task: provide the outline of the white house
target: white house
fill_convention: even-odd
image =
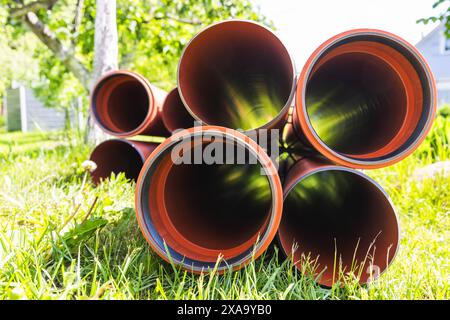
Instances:
[[[438,101],[439,105],[450,104],[450,39],[445,37],[444,32],[445,28],[445,24],[441,24],[423,38],[415,45],[428,61],[436,79],[438,94]]]

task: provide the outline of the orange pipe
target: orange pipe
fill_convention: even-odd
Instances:
[[[361,284],[374,280],[392,263],[398,248],[399,238],[398,222],[393,204],[386,193],[375,181],[358,171],[352,169],[334,165],[326,160],[317,158],[308,158],[296,162],[288,172],[283,186],[285,199],[283,215],[278,234],[278,238],[284,252],[292,258],[297,268],[302,271],[302,263],[307,256],[317,265],[316,269],[310,271],[320,285],[330,287],[337,281],[342,279],[342,273],[347,274],[352,271]]]
[[[339,34],[325,42],[310,56],[301,73],[297,84],[296,104],[293,121],[297,136],[306,140],[320,153],[335,163],[350,167],[366,169],[383,167],[394,164],[411,154],[421,143],[432,126],[436,110],[436,88],[434,78],[428,64],[416,48],[399,37],[385,31],[368,29],[356,29]]]
[[[181,131],[164,141],[146,161],[138,179],[136,193],[137,218],[142,232],[147,241],[157,254],[167,261],[171,261],[190,271],[197,273],[213,269],[219,256],[223,257],[216,270],[221,273],[230,268],[236,270],[242,267],[261,254],[273,240],[281,218],[282,204],[282,190],[276,167],[262,148],[255,142],[240,132],[216,126],[195,127]],[[232,148],[237,154],[239,150],[244,151],[247,156],[253,155],[257,160],[257,164],[240,164],[224,162],[224,164],[207,164],[203,163],[187,164],[174,163],[173,153],[182,148],[183,154],[195,154],[198,150],[202,153],[213,145],[225,148]],[[253,182],[254,187],[246,189]],[[261,175],[260,169],[266,174]]]
[[[170,91],[164,101],[162,111],[162,119],[165,126],[171,133],[179,129],[185,129],[189,128],[194,127],[195,123],[195,119],[191,115],[186,109],[179,95],[178,88],[174,88],[174,89]]]
[[[92,179],[95,184],[101,183],[100,181],[110,177],[111,173],[117,174],[123,172],[128,179],[136,180],[142,167],[144,162],[157,146],[159,144],[153,143],[136,141],[119,139],[112,139],[101,143],[91,152],[90,160],[96,163],[97,167],[91,174]]]
[[[194,36],[185,48],[180,59],[178,71],[178,86],[181,98],[190,114],[197,120],[210,125],[218,125],[235,129],[249,130],[263,128],[271,129],[278,127],[285,121],[295,92],[296,78],[294,63],[287,49],[278,37],[268,28],[255,22],[243,20],[228,20],[213,24],[204,29]]]
[[[91,100],[91,107],[92,113],[97,124],[108,134],[119,137],[129,137],[137,135],[143,135],[166,136],[170,135],[163,123],[161,117],[162,105],[167,93],[153,85],[143,76],[133,72],[124,70],[116,70],[106,74],[97,82],[92,91]]]

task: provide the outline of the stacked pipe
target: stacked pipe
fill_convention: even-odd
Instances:
[[[323,43],[309,58],[297,79],[293,61],[286,47],[271,30],[255,22],[239,20],[229,20],[214,24],[202,30],[186,45],[179,62],[177,87],[167,94],[149,83],[144,77],[128,71],[115,71],[102,78],[93,89],[91,108],[97,122],[106,132],[121,138],[141,134],[170,136],[158,146],[140,144],[121,139],[105,142],[93,150],[92,159],[103,164],[93,174],[94,182],[106,177],[110,171],[123,171],[133,179],[142,166],[136,185],[136,214],[141,231],[149,244],[163,259],[196,273],[214,269],[220,273],[241,268],[258,257],[275,241],[298,269],[313,276],[322,286],[332,286],[344,274],[354,274],[361,284],[378,277],[391,263],[398,249],[399,229],[394,206],[381,186],[358,169],[371,169],[389,166],[402,160],[416,149],[430,130],[436,111],[436,91],[433,76],[425,60],[414,47],[399,37],[384,31],[368,29],[353,30],[338,35]],[[302,264],[307,260],[315,266],[314,270],[304,271]],[[269,134],[270,144],[261,144],[261,133]],[[274,159],[273,146],[281,149],[281,156]]]
[[[120,70],[107,73],[96,83],[92,90],[91,101],[91,112],[97,125],[106,133],[117,138],[102,142],[92,151],[90,159],[96,163],[96,169],[91,173],[93,181],[97,184],[112,174],[124,173],[127,179],[136,180],[145,161],[158,144],[154,143],[126,139],[139,135],[167,136],[170,134],[163,123],[161,113],[162,105],[167,93],[153,85],[145,77],[133,72]]]

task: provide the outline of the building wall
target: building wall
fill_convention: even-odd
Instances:
[[[446,104],[450,104],[450,90],[438,90],[438,105],[441,106]]]
[[[448,80],[442,80],[442,79],[439,81],[437,81],[437,85],[439,104],[441,106],[445,104],[450,104],[450,79]],[[450,55],[449,58],[450,60]]]
[[[431,67],[436,78],[436,79],[441,80],[445,79],[450,80],[450,52],[443,53],[443,31],[442,27],[438,27],[429,37],[424,39],[416,45],[417,47],[422,54],[424,55]]]
[[[33,91],[29,88],[25,88],[26,110],[26,115],[27,131],[41,130],[46,131],[64,129],[65,125],[65,113],[62,111],[55,108],[50,108],[46,107],[33,95]]]
[[[21,130],[21,123],[20,100],[20,91],[17,87],[17,89],[11,89],[7,90],[6,95],[6,100],[5,98],[6,104],[5,109],[6,117],[6,121],[7,131],[17,131]]]
[[[44,131],[65,129],[65,115],[64,111],[53,108],[47,108],[35,97],[31,89],[21,86],[17,88],[7,90],[6,107],[7,131],[16,131],[21,130],[25,132],[29,131],[40,130]]]
[[[430,66],[436,79],[438,92],[438,100],[440,105],[447,103],[450,103],[450,52],[443,52],[443,25],[441,25],[433,31],[416,45],[420,52],[424,55]]]

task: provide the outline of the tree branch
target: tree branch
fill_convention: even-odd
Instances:
[[[56,38],[56,37],[47,26],[40,21],[34,12],[28,12],[23,18],[24,22],[37,37],[45,44],[66,67],[70,71],[71,71],[88,91],[90,88],[91,75],[87,68],[75,57],[73,50],[70,50],[63,45],[60,40]]]
[[[81,24],[83,13],[84,0],[77,0],[76,8],[74,18],[72,32],[73,34],[77,34],[78,32],[79,27]]]
[[[166,19],[175,21],[181,23],[195,25],[201,25],[202,23],[201,21],[195,20],[191,20],[174,16],[169,14],[165,14],[164,16],[157,16],[153,18],[156,20],[162,20]]]
[[[21,6],[21,7],[11,9],[10,14],[11,17],[14,18],[26,15],[29,12],[34,12],[40,9],[51,9],[53,6],[58,0],[37,0],[37,1],[29,3],[29,4]]]

